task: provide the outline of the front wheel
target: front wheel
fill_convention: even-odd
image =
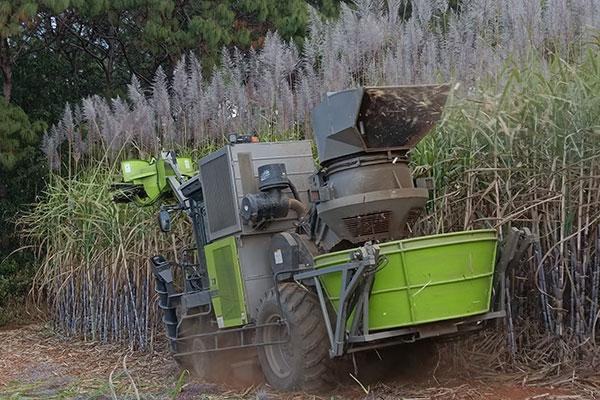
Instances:
[[[295,283],[284,283],[279,286],[281,309],[277,300],[275,289],[270,290],[262,301],[258,311],[257,320],[258,324],[267,324],[286,320],[288,327],[283,324],[260,328],[258,336],[261,343],[285,342],[276,344],[259,346],[258,355],[260,364],[266,379],[270,385],[277,389],[284,390],[297,390],[314,391],[331,386],[334,380],[332,376],[332,361],[329,356],[329,341],[319,302],[315,294]]]
[[[211,375],[211,371],[215,368],[215,361],[214,353],[205,351],[210,348],[209,339],[201,337],[194,337],[193,335],[215,332],[217,328],[212,324],[210,316],[206,315],[192,319],[184,320],[179,328],[178,335],[178,341],[176,347],[177,353],[192,353],[185,356],[179,357],[176,359],[178,363],[183,369],[187,369],[195,378],[202,379],[210,379]],[[183,338],[190,336],[187,340]]]

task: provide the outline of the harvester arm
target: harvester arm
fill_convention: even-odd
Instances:
[[[122,182],[113,184],[112,188],[115,192],[114,201],[119,202],[133,202],[139,206],[146,206],[154,204],[160,199],[171,193],[175,194],[180,205],[184,200],[176,190],[196,174],[191,159],[187,158],[176,158],[175,153],[171,151],[161,152],[160,158],[148,161],[132,159],[121,161],[121,172]]]

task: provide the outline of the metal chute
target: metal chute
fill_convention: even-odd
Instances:
[[[326,164],[334,159],[364,152],[374,152],[392,149],[409,149],[415,146],[439,120],[450,89],[448,84],[436,85],[373,87],[362,87],[328,94],[324,100],[314,110],[312,119],[313,129],[321,163]]]

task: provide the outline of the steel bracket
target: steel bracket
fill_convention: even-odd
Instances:
[[[368,333],[368,304],[374,274],[380,262],[379,253],[379,246],[367,243],[353,254],[350,262],[335,266],[295,273],[293,277],[297,281],[308,279],[313,279],[321,307],[330,343],[329,353],[331,358],[343,356],[347,346],[347,319],[354,311],[354,316],[350,334],[356,334],[360,331]],[[323,292],[319,277],[332,273],[341,273],[341,284],[338,303],[338,309],[335,315],[335,326],[331,325],[333,320],[328,309],[328,301]]]

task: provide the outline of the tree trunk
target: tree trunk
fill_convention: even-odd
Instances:
[[[2,73],[3,81],[3,95],[7,102],[10,102],[11,97],[12,93],[13,80],[12,67],[12,62],[10,54],[10,50],[7,39],[5,38],[0,41],[0,69]]]
[[[2,64],[0,67],[2,71],[3,81],[3,95],[7,102],[10,102],[11,99],[13,82],[12,75],[12,66],[9,64]]]

